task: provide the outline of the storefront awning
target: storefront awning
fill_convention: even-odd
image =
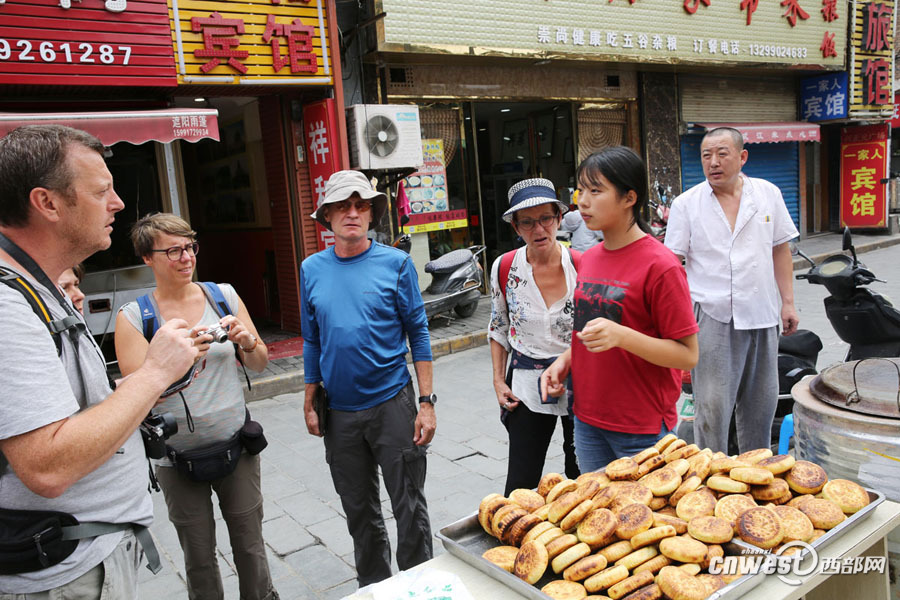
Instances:
[[[99,138],[104,145],[109,146],[122,141],[134,144],[142,144],[149,141],[167,143],[179,138],[193,143],[208,137],[219,142],[218,111],[214,109],[165,109],[159,110],[69,113],[0,113],[0,137],[4,136],[10,131],[23,125],[52,124],[61,124],[86,131]]]
[[[708,131],[718,127],[729,127],[739,130],[743,135],[746,144],[761,143],[793,142],[808,141],[820,141],[820,128],[818,124],[803,122],[779,122],[777,123],[702,123],[698,125]]]

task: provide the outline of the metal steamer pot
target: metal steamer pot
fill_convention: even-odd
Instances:
[[[817,376],[800,381],[793,388],[795,453],[797,458],[821,464],[831,478],[842,478],[860,482],[864,486],[879,490],[890,500],[900,503],[900,392],[900,359],[877,358],[837,364],[824,370]],[[888,535],[889,561],[891,572],[891,599],[900,600],[900,528]]]

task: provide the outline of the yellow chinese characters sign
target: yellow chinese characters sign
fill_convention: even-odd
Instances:
[[[332,67],[330,62],[326,12],[326,0],[247,0],[243,2],[203,2],[196,0],[169,0],[169,11],[179,84],[228,84],[261,85],[277,84],[308,85],[333,85]]]
[[[885,1],[859,1],[854,4],[851,49],[849,115],[851,119],[890,118],[893,111],[893,41],[895,3],[891,0]]]
[[[886,186],[882,181],[887,176],[888,136],[888,124],[843,128],[841,134],[841,182],[840,213],[841,227],[848,226],[852,228],[886,228],[887,203],[886,198]]]

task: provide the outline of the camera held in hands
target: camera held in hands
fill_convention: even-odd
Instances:
[[[224,326],[220,324],[216,324],[201,332],[197,335],[204,335],[208,334],[212,336],[215,343],[224,343],[228,341],[228,326]]]
[[[141,424],[139,428],[144,444],[146,455],[150,458],[159,459],[163,458],[167,455],[165,441],[170,437],[178,432],[178,427],[174,414],[169,412],[158,414],[149,414]]]

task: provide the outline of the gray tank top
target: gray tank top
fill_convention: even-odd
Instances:
[[[245,403],[234,346],[231,342],[212,343],[205,359],[205,366],[190,386],[182,392],[192,417],[195,429],[193,433],[189,431],[184,406],[181,398],[177,393],[152,409],[154,413],[172,412],[178,424],[178,433],[166,441],[174,450],[182,451],[194,449],[231,438],[242,426],[245,420]],[[129,323],[139,331],[144,332],[138,302],[131,302],[124,305],[121,309]],[[231,310],[236,311],[239,304],[238,294],[230,284],[218,284]],[[219,322],[219,316],[208,301],[201,319],[190,327],[200,324],[210,326]],[[165,323],[151,293],[150,297],[155,309],[160,327]],[[170,460],[153,461],[162,466],[173,466]]]

